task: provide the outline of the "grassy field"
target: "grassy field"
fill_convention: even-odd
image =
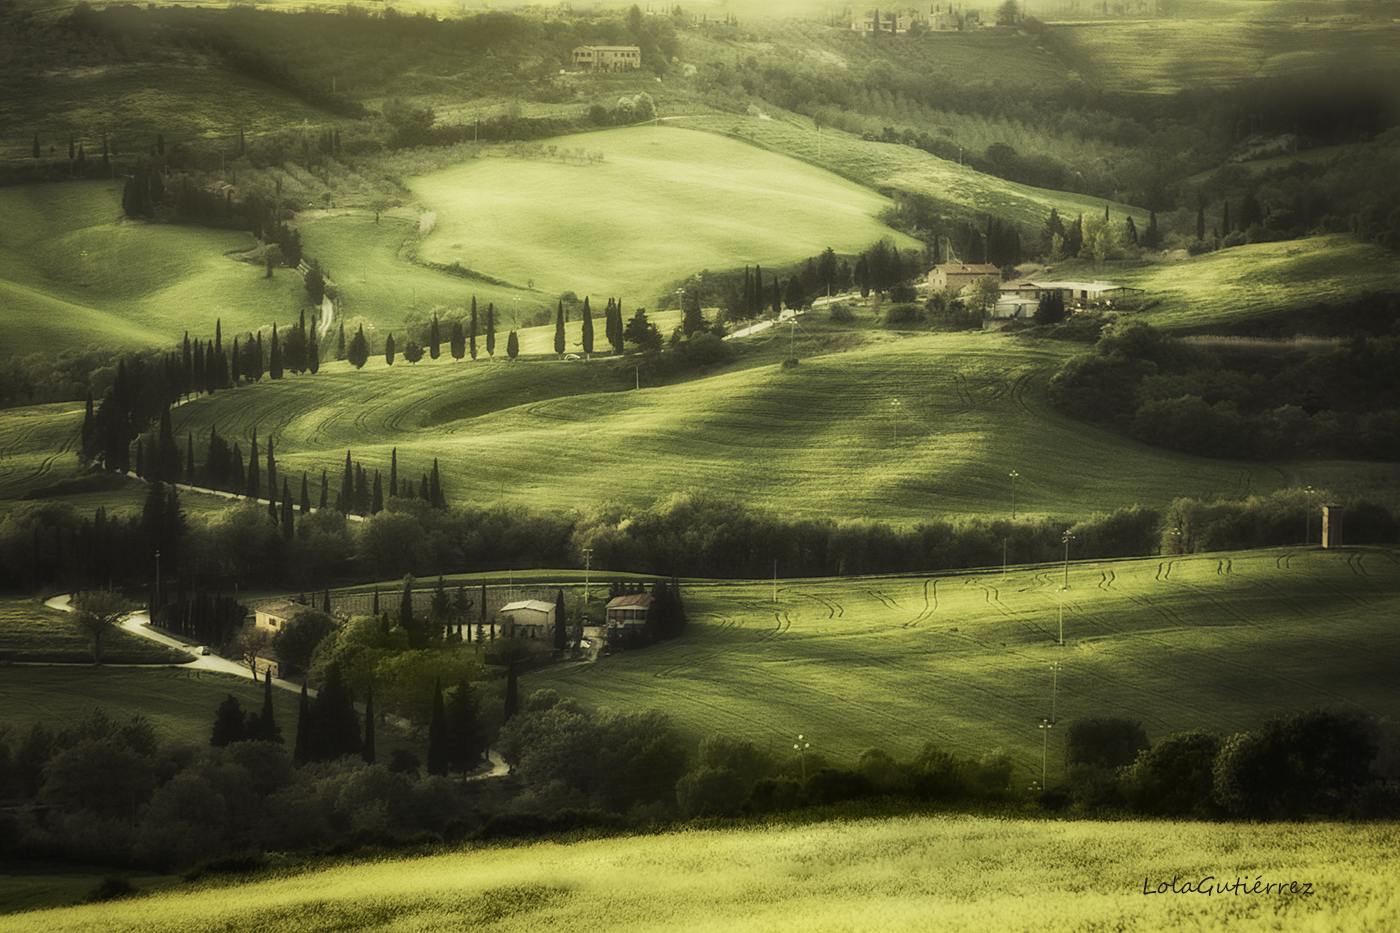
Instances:
[[[91,182],[3,189],[0,193],[0,215],[8,220],[0,229],[0,299],[11,334],[4,353],[19,355],[65,346],[151,347],[176,345],[186,330],[201,336],[212,335],[216,319],[222,318],[224,332],[229,335],[279,321],[293,321],[304,295],[299,278],[287,270],[268,280],[259,264],[234,261],[234,256],[256,245],[249,234],[198,227],[124,222],[121,218],[121,183]]]
[[[91,664],[92,657],[89,638],[73,623],[70,613],[44,606],[34,601],[3,599],[0,603],[0,661],[78,664]],[[103,662],[108,665],[182,663],[192,658],[188,654],[164,647],[134,634],[118,630],[103,637]],[[16,710],[41,708],[30,704],[11,704],[7,696],[5,722],[13,723]],[[7,683],[21,669],[11,669],[6,676]]]
[[[984,513],[1008,496],[1005,475],[1013,468],[1022,474],[1018,495],[1022,513],[1077,517],[1136,503],[1161,506],[1179,495],[1232,497],[1290,485],[1292,474],[1273,466],[1201,459],[1153,448],[1067,418],[1047,406],[1043,392],[1046,379],[1077,346],[1054,342],[1030,344],[983,333],[903,337],[824,326],[814,320],[792,335],[801,365],[784,371],[776,362],[788,354],[789,333],[760,337],[755,356],[696,381],[632,392],[631,369],[609,370],[609,363],[454,363],[448,360],[387,368],[381,358],[357,373],[344,364],[326,366],[319,375],[265,383],[189,402],[174,413],[174,433],[206,436],[211,424],[228,438],[273,437],[281,469],[289,474],[330,472],[334,492],[346,449],[369,470],[388,471],[391,449],[397,447],[401,474],[418,475],[438,457],[446,493],[452,501],[505,502],[562,511],[610,500],[644,506],[679,489],[701,488],[792,513],[911,522],[926,517]],[[620,471],[619,449],[626,449],[628,468]],[[850,352],[812,354],[854,344]]]
[[[1078,69],[1085,81],[1106,91],[1169,94],[1191,87],[1225,87],[1260,77],[1321,75],[1395,66],[1395,50],[1400,47],[1400,23],[1380,21],[1323,20],[1344,11],[1332,4],[1318,5],[1310,15],[1295,5],[1288,20],[1268,22],[1257,4],[1237,4],[1249,18],[1214,21],[1165,19],[1114,24],[1055,26],[1054,39],[1058,55]],[[1306,14],[1319,21],[1304,21]]]
[[[915,577],[778,581],[776,603],[770,583],[689,586],[684,592],[691,623],[684,638],[583,666],[554,668],[521,679],[525,694],[549,686],[588,705],[653,707],[667,711],[690,742],[715,732],[752,740],[785,761],[797,733],[805,735],[814,752],[847,764],[872,745],[899,757],[912,755],[926,740],[972,757],[1001,746],[1017,761],[1016,782],[1040,778],[1042,745],[1038,723],[1053,712],[1061,721],[1098,715],[1140,719],[1153,742],[1177,731],[1201,727],[1227,734],[1256,727],[1273,716],[1321,705],[1351,705],[1393,720],[1400,712],[1394,677],[1400,642],[1393,620],[1400,609],[1400,558],[1391,550],[1298,548],[1070,565],[1068,592],[1059,566],[1013,567],[1004,578],[1000,571]],[[1062,774],[1063,729],[1049,735],[1050,780]],[[1061,608],[1065,646],[1058,647]]]
[[[1272,315],[1318,305],[1345,302],[1366,294],[1394,293],[1400,278],[1400,257],[1378,246],[1359,242],[1345,234],[1282,242],[1247,245],[1208,253],[1180,263],[1106,267],[1100,277],[1128,286],[1146,289],[1148,300],[1156,299],[1160,304],[1144,314],[1153,324],[1175,330],[1226,328],[1263,321]],[[1062,265],[1055,274],[1069,274]]]
[[[904,145],[870,142],[833,130],[814,131],[810,120],[792,115],[779,121],[752,117],[718,116],[681,119],[686,127],[727,135],[775,152],[782,152],[873,188],[893,188],[924,194],[947,205],[950,212],[980,214],[990,213],[1037,230],[1053,208],[1066,218],[1103,211],[1105,201],[1072,193],[1040,189],[996,178]],[[1120,219],[1131,215],[1139,229],[1146,229],[1148,211],[1129,205],[1110,201],[1111,212]]]
[[[421,247],[424,260],[461,265],[551,296],[564,292],[621,297],[627,305],[650,304],[659,286],[705,268],[722,269],[756,264],[777,265],[816,255],[828,246],[840,252],[855,252],[888,235],[903,249],[916,243],[878,223],[873,216],[889,202],[869,190],[798,161],[715,136],[661,126],[602,131],[547,141],[546,145],[604,153],[604,161],[588,164],[508,158],[480,159],[409,181],[412,192],[438,213],[437,228]]]
[[[1343,929],[1374,933],[1392,928],[1400,909],[1393,880],[1395,828],[1387,825],[1214,825],[1194,823],[1071,823],[921,815],[907,818],[682,831],[559,845],[551,841],[406,858],[321,864],[244,883],[207,882],[132,900],[10,916],[5,926],[14,933],[80,931],[162,933],[194,929],[346,931],[478,929],[781,931],[945,930],[954,933],[1015,930],[1236,931]],[[1221,884],[1260,885],[1258,894],[1143,894],[1143,886],[1208,877]],[[1264,884],[1293,884],[1312,895],[1264,894]]]

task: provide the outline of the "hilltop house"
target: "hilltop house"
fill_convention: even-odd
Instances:
[[[552,634],[556,618],[556,604],[533,600],[523,600],[504,605],[498,612],[510,620],[506,633],[529,638],[540,638]]]
[[[613,599],[605,606],[605,620],[609,630],[624,628],[640,628],[646,625],[654,598],[649,594],[641,593],[620,596]]]
[[[880,31],[888,33],[892,24],[894,34],[899,35],[907,34],[916,21],[913,16],[902,15],[893,18],[882,17],[879,26]],[[865,35],[873,35],[876,31],[876,23],[872,14],[852,18],[851,29]]]
[[[309,610],[313,608],[287,599],[261,605],[255,609],[255,630],[264,631],[275,634],[283,629],[298,612]]]
[[[584,67],[596,70],[608,70],[617,71],[641,68],[641,54],[639,46],[582,46],[572,49],[574,67]]]
[[[989,264],[973,264],[953,263],[934,266],[928,275],[928,284],[931,289],[958,292],[978,279],[986,277],[993,277],[1000,283],[1001,273],[997,266]]]

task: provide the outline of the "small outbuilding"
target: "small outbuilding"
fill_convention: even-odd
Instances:
[[[275,634],[283,630],[297,613],[313,608],[297,602],[289,600],[274,601],[255,608],[255,629]]]
[[[499,610],[500,614],[510,620],[507,632],[521,637],[538,638],[552,633],[556,618],[556,604],[535,600],[524,600],[507,604]]]
[[[981,278],[992,278],[999,282],[1001,281],[1001,271],[997,266],[990,264],[975,264],[953,263],[934,266],[928,275],[928,284],[931,289],[942,290],[946,289],[957,292]]]

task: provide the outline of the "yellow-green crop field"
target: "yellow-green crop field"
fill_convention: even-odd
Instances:
[[[792,158],[721,137],[660,126],[602,131],[548,140],[543,144],[603,153],[602,162],[578,163],[543,159],[483,158],[408,181],[415,196],[437,213],[437,228],[421,246],[422,259],[469,268],[523,287],[530,283],[548,297],[564,292],[620,297],[628,307],[648,303],[660,285],[707,268],[718,270],[756,264],[773,265],[806,259],[829,247],[844,253],[857,252],[888,235],[903,249],[918,244],[874,219],[888,201],[864,187]]]
[[[235,256],[256,246],[251,234],[189,226],[129,222],[122,220],[120,182],[77,183],[7,188],[0,192],[0,216],[7,218],[0,230],[0,301],[10,333],[5,350],[7,355],[93,345],[122,348],[177,345],[185,331],[211,338],[216,320],[222,318],[224,333],[231,334],[294,319],[305,294],[298,276],[286,269],[268,280],[260,263],[238,262]]]
[[[1109,716],[1140,720],[1152,741],[1198,727],[1226,734],[1255,728],[1268,718],[1317,706],[1352,705],[1382,717],[1400,717],[1395,671],[1400,654],[1400,557],[1391,549],[1287,549],[1070,564],[1066,592],[1058,564],[916,577],[778,580],[775,602],[772,582],[688,585],[684,591],[690,623],[683,638],[585,665],[550,668],[521,679],[523,693],[549,686],[590,706],[657,708],[666,711],[690,742],[715,732],[749,740],[785,760],[798,733],[829,761],[850,764],[869,746],[906,758],[928,741],[975,757],[1000,746],[1016,759],[1015,782],[1039,780],[1046,745],[1051,784],[1062,774],[1064,735],[1038,730],[1043,718]]]
[[[19,914],[4,919],[12,933],[247,931],[453,931],[466,929],[593,931],[948,931],[952,933],[1118,930],[1134,933],[1291,930],[1337,930],[1384,933],[1400,922],[1400,896],[1394,884],[1396,833],[1394,825],[1301,824],[1239,825],[1014,821],[966,817],[929,816],[687,831],[559,844],[552,842],[320,866],[243,883],[216,882],[167,890],[140,899]],[[1158,884],[1199,884],[1211,893],[1155,893]]]
[[[433,362],[387,367],[381,356],[358,372],[343,363],[327,365],[317,376],[290,377],[193,400],[172,413],[175,435],[206,438],[211,427],[248,448],[254,428],[264,446],[271,437],[282,472],[293,477],[305,469],[315,485],[327,469],[335,493],[346,450],[368,470],[386,472],[395,447],[401,473],[417,477],[437,458],[450,502],[504,503],[562,511],[614,501],[644,507],[679,490],[698,488],[791,513],[902,522],[988,512],[990,502],[1009,501],[1006,474],[1018,469],[1021,513],[1078,517],[1133,504],[1161,506],[1178,496],[1235,497],[1289,486],[1294,467],[1209,460],[1147,446],[1057,413],[1044,399],[1044,382],[1074,348],[1055,341],[1028,345],[983,333],[876,338],[851,352],[806,355],[834,335],[813,326],[798,346],[803,363],[786,370],[775,362],[725,368],[703,379],[634,391],[632,371],[605,363]],[[790,335],[770,335],[774,361],[787,352]]]
[[[709,116],[683,119],[686,127],[727,135],[808,162],[877,189],[889,188],[924,194],[962,213],[991,214],[1038,230],[1053,208],[1066,218],[1103,211],[1105,201],[1073,193],[1036,188],[987,175],[923,151],[899,144],[871,143],[851,135],[827,129],[817,132],[807,118],[794,116],[779,121],[746,116]],[[1146,228],[1149,212],[1138,207],[1117,202],[1107,202],[1115,218],[1133,217],[1140,230]]]
[[[1265,21],[1263,11],[1250,3],[1253,13],[1248,19],[1200,20],[1161,19],[1110,24],[1063,25],[1055,27],[1054,39],[1060,56],[1079,70],[1087,82],[1106,91],[1171,94],[1186,88],[1225,87],[1261,77],[1321,76],[1393,67],[1400,42],[1400,24],[1379,20],[1342,19],[1336,4],[1314,6],[1313,21],[1305,21],[1303,11],[1295,7],[1293,16],[1281,21]]]

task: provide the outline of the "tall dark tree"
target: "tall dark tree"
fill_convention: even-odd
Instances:
[[[488,303],[486,314],[486,349],[489,356],[494,357],[494,351],[496,344],[496,329],[494,309],[494,303]]]
[[[308,759],[314,761],[331,761],[347,755],[361,755],[363,747],[358,718],[337,664],[333,663],[327,667],[324,683],[310,706],[310,715],[313,725],[308,751]]]
[[[329,488],[327,471],[323,469],[320,486],[318,510],[325,510],[328,506],[328,492]]]
[[[270,435],[267,440],[267,447],[266,464],[268,497],[270,503],[277,503],[277,491],[278,493],[276,462],[274,454],[274,441]]]
[[[260,457],[257,439],[257,430],[254,426],[247,472],[247,480],[246,493],[248,498],[256,500],[260,497],[261,493],[259,473],[259,461]]]
[[[585,295],[582,311],[582,348],[586,356],[593,352],[594,344],[594,329],[591,309],[589,303],[589,298]]]
[[[281,510],[281,528],[284,540],[290,541],[293,539],[295,530],[293,506],[286,480],[284,479],[282,491]]]
[[[519,695],[518,678],[515,659],[512,655],[508,664],[507,679],[504,698],[504,720],[508,721],[519,712]]]
[[[271,669],[265,671],[264,682],[264,693],[262,710],[256,725],[256,735],[249,736],[255,740],[283,744],[284,740],[281,733],[281,727],[276,723],[273,700],[273,690]]]
[[[478,326],[478,318],[476,298],[473,294],[472,300],[468,333],[470,356],[472,360],[476,360],[478,356],[477,344]]]
[[[391,331],[386,338],[385,347],[385,357],[386,365],[392,366],[395,359],[395,340]]]
[[[464,358],[466,351],[466,340],[464,331],[460,320],[454,320],[451,327],[449,345],[450,343],[450,353],[453,359],[459,361]]]
[[[318,373],[320,364],[320,352],[317,334],[313,326],[308,338],[306,351],[307,361],[307,369],[313,375]]]
[[[351,452],[347,450],[340,493],[340,510],[344,513],[348,513],[353,506],[354,496],[354,485],[355,479],[351,457]]]
[[[283,360],[277,327],[274,323],[272,332],[269,365],[269,377],[274,380],[280,380],[283,376]]]
[[[344,323],[342,320],[338,326],[338,333],[336,353],[336,360],[343,360],[347,358],[347,343],[344,330]]]
[[[441,352],[441,341],[439,320],[435,311],[430,325],[430,329],[428,347],[429,355],[432,360],[439,359]]]
[[[434,459],[433,466],[429,478],[429,502],[433,508],[446,511],[447,505],[441,483],[437,457]]]
[[[414,617],[412,587],[412,577],[405,577],[403,590],[401,597],[398,621],[401,627],[411,635],[419,628]]]
[[[304,515],[311,513],[311,504],[310,500],[308,476],[305,470],[303,472],[300,489],[299,506],[300,512]]]
[[[556,354],[562,356],[566,348],[566,340],[564,318],[564,311],[561,299],[558,303],[556,316],[554,342],[554,349]]]
[[[476,693],[469,682],[464,677],[457,685],[456,689],[446,704],[445,714],[446,724],[446,741],[448,753],[448,768],[465,773],[475,767],[481,759],[484,749],[481,733],[477,723],[479,705]]]
[[[507,355],[509,359],[514,360],[518,357],[520,348],[518,335],[516,330],[513,329],[508,332],[507,343]]]
[[[217,710],[210,740],[211,746],[223,748],[233,743],[246,740],[245,715],[238,701],[232,694],[228,694],[226,700],[221,703]]]
[[[363,332],[363,324],[358,329],[356,334],[351,340],[347,352],[346,359],[357,369],[361,369],[367,362],[370,354],[369,343]]]
[[[376,469],[373,482],[371,497],[371,504],[370,508],[371,514],[378,514],[383,511],[384,505],[384,491],[380,473]]]
[[[397,457],[397,447],[391,448],[391,456],[389,490],[388,493],[390,497],[399,497],[399,487]]]

